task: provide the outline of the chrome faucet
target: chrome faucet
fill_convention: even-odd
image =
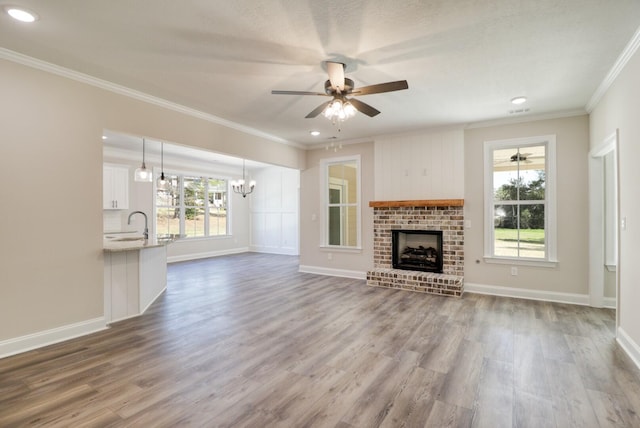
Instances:
[[[129,214],[128,218],[128,222],[129,226],[131,222],[131,217],[135,214],[142,214],[144,217],[145,222],[145,226],[143,235],[146,241],[147,239],[148,241],[148,223],[147,216],[144,212],[140,211],[134,211]]]

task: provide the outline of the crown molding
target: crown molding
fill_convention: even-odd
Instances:
[[[193,117],[230,128],[244,133],[301,149],[307,149],[305,145],[278,137],[238,123],[234,122],[154,96],[120,85],[82,73],[0,47],[0,58],[83,83],[121,95]]]
[[[611,69],[594,93],[585,107],[585,110],[589,113],[591,113],[619,75],[633,55],[634,55],[640,46],[640,26],[634,34],[632,38],[619,56]]]

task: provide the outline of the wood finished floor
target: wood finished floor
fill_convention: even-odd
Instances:
[[[252,253],[169,265],[167,292],[141,317],[117,323],[107,331],[0,360],[0,427],[26,426],[229,427],[551,427],[640,427],[640,373],[613,338],[614,312],[610,310],[468,294],[459,299],[368,287],[361,281],[297,273],[297,258]]]

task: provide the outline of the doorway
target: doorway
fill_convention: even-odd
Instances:
[[[616,331],[619,324],[618,308],[619,304],[619,238],[618,197],[619,193],[618,184],[618,131],[608,137],[599,145],[590,151],[589,156],[590,220],[590,255],[589,282],[590,304],[595,307],[610,307],[616,309]]]

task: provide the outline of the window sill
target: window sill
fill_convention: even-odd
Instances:
[[[529,259],[519,259],[509,258],[493,257],[485,256],[484,259],[485,263],[494,264],[502,264],[511,265],[528,266],[539,267],[554,268],[558,266],[558,261],[543,260]]]
[[[332,252],[353,253],[362,253],[362,247],[354,247],[336,246],[324,245],[320,245],[319,247],[321,251]]]

